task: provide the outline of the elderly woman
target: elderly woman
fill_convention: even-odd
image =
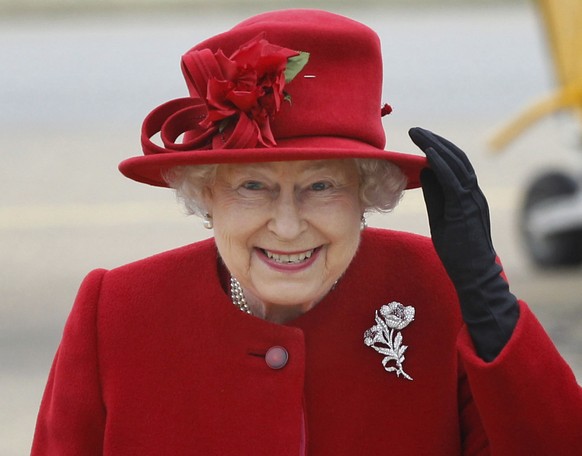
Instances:
[[[144,121],[142,140],[145,155],[122,162],[123,174],[145,184],[174,187],[190,211],[201,215],[213,238],[108,271],[94,270],[83,283],[66,326],[41,406],[32,453],[36,455],[443,455],[582,455],[582,395],[576,379],[528,308],[511,294],[491,243],[487,205],[466,155],[447,140],[421,129],[411,129],[411,138],[427,157],[385,151],[381,117],[390,107],[380,105],[382,64],[378,38],[368,27],[343,17],[315,10],[288,10],[258,15],[196,46],[182,57],[182,68],[191,96],[169,102],[154,110]],[[423,185],[433,241],[413,234],[366,228],[364,215],[370,211],[388,211],[396,205],[403,190]]]

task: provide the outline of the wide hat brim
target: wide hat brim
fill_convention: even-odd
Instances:
[[[164,187],[168,186],[163,176],[166,171],[177,166],[216,164],[251,163],[289,161],[339,159],[359,158],[364,159],[377,159],[386,160],[393,163],[400,168],[407,178],[407,189],[420,188],[420,173],[422,169],[428,166],[424,156],[379,149],[359,141],[346,138],[312,138],[279,139],[277,146],[269,148],[217,149],[172,152],[132,157],[121,162],[119,168],[122,174],[135,181],[155,186]]]

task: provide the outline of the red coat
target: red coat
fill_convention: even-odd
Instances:
[[[487,364],[477,357],[461,320],[455,294],[428,238],[367,228],[356,257],[334,290],[311,311],[286,325],[273,324],[238,311],[220,285],[216,247],[211,239],[109,271],[95,270],[84,281],[64,331],[40,409],[32,455],[205,455],[299,456],[303,431],[306,431],[307,455],[512,455],[582,455],[582,394],[573,374],[527,307],[521,302],[521,316],[511,340],[495,361]],[[415,320],[401,332],[408,348],[403,366],[412,381],[383,370],[382,356],[363,343],[363,333],[374,324],[374,311],[393,300],[416,308]],[[265,363],[265,351],[276,345],[287,348],[289,361],[282,369],[274,370]]]

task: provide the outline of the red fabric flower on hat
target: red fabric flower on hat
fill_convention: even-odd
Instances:
[[[198,55],[185,63],[188,74],[198,93],[205,101],[208,111],[206,117],[198,124],[203,130],[216,129],[220,134],[214,141],[222,139],[222,143],[215,146],[225,147],[224,143],[234,134],[243,135],[248,148],[260,144],[268,147],[276,145],[271,129],[270,122],[279,110],[284,100],[291,100],[284,88],[298,74],[308,61],[309,53],[295,51],[270,43],[260,35],[245,44],[228,57],[220,50],[213,54],[198,51]],[[250,135],[249,128],[255,129],[254,134]],[[229,142],[240,144],[239,140]]]

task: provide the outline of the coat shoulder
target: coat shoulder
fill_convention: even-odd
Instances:
[[[107,271],[103,277],[100,298],[102,314],[109,312],[115,313],[134,310],[143,313],[155,312],[160,307],[178,305],[188,300],[193,301],[210,297],[214,294],[223,294],[222,288],[218,285],[218,274],[217,269],[218,253],[213,239],[209,239],[154,255]]]
[[[391,261],[398,260],[403,266],[409,269],[431,269],[436,268],[439,273],[444,273],[444,269],[429,237],[413,233],[375,228],[367,228],[362,235],[362,241],[360,247],[361,253],[378,261],[387,260]]]
[[[109,271],[109,275],[131,275],[136,274],[141,275],[146,271],[151,270],[158,273],[164,271],[179,270],[183,268],[187,265],[191,265],[209,258],[216,259],[217,252],[213,237],[198,242],[183,246],[146,257],[115,268]]]

